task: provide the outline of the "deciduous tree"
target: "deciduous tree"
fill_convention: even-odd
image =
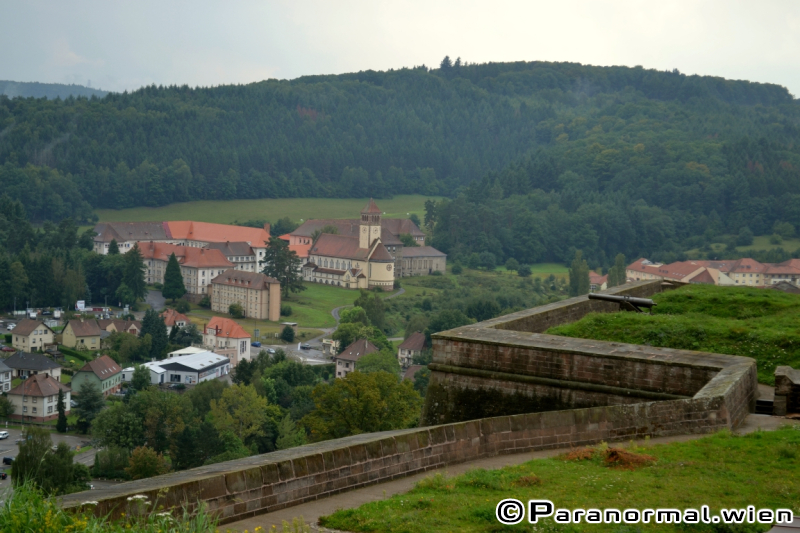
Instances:
[[[260,263],[262,266],[262,272],[267,275],[276,279],[280,282],[283,298],[288,297],[290,292],[300,292],[306,289],[303,283],[302,276],[299,270],[302,262],[295,252],[290,249],[287,242],[276,237],[272,237],[269,242],[269,246],[266,251],[264,259]]]

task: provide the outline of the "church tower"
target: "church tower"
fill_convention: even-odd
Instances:
[[[381,212],[373,200],[374,199],[370,199],[368,204],[361,212],[361,217],[359,237],[359,248],[369,248],[372,243],[381,236]]]

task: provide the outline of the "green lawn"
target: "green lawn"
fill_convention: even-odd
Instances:
[[[800,295],[788,294],[779,291],[742,287],[722,287],[702,285],[688,285],[679,289],[655,295],[653,299],[657,304],[653,315],[622,312],[590,314],[578,322],[552,328],[547,333],[566,336],[719,353],[752,357],[757,361],[759,382],[773,384],[775,367],[782,364],[800,368]]]
[[[784,239],[782,243],[778,244],[774,244],[770,243],[770,236],[756,236],[752,245],[746,246],[737,246],[736,250],[740,252],[744,252],[765,250],[769,250],[777,248],[783,248],[786,252],[790,253],[794,252],[800,248],[800,239],[795,238],[789,239]],[[709,245],[713,251],[718,253],[725,251],[725,245],[722,243],[713,243]],[[694,248],[686,252],[689,257],[696,257],[700,252],[700,248]]]
[[[568,460],[564,457],[535,460],[521,465],[495,470],[474,470],[457,477],[432,476],[422,481],[410,492],[348,510],[341,510],[320,519],[320,524],[333,529],[360,532],[420,533],[433,531],[456,532],[489,532],[510,531],[635,533],[639,531],[664,533],[761,532],[769,530],[769,525],[741,526],[723,529],[682,524],[590,525],[583,521],[578,525],[556,525],[548,518],[534,526],[525,520],[516,526],[502,526],[495,517],[495,506],[503,499],[511,497],[526,503],[529,499],[550,500],[557,509],[686,509],[709,505],[713,517],[721,508],[734,509],[754,505],[756,509],[793,509],[795,514],[800,514],[800,428],[796,427],[770,432],[758,432],[743,436],[733,436],[727,431],[697,440],[638,448],[628,446],[628,451],[651,456],[656,461],[633,470],[610,468],[597,456],[587,460]]]
[[[279,219],[287,216],[295,222],[315,218],[357,218],[369,199],[292,198],[288,199],[231,200],[227,201],[198,201],[172,204],[155,208],[141,207],[117,210],[106,209],[96,210],[100,222],[129,221],[146,221],[189,220],[230,224],[237,220],[241,222],[249,220],[265,219],[273,223]],[[419,195],[403,195],[388,199],[379,199],[375,202],[384,211],[387,218],[406,218],[411,213],[415,213],[422,219],[424,215],[424,202],[431,198]]]
[[[273,337],[275,333],[280,333],[284,327],[279,324],[281,323],[262,320],[245,319],[233,319],[238,323],[248,332],[252,335],[257,327],[261,336],[261,340],[273,344],[279,344],[283,342],[278,339]],[[192,311],[187,315],[191,322],[196,324],[201,332],[204,325],[208,323],[210,319],[216,316],[231,318],[229,314],[217,313],[209,310],[200,308]],[[298,340],[310,339],[318,336],[324,333],[319,329],[315,328],[303,327],[301,324],[298,329]],[[296,321],[290,318],[282,321]]]

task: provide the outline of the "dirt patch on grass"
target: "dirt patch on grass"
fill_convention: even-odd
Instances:
[[[590,448],[586,447],[573,450],[562,456],[562,459],[568,461],[582,461],[595,459],[599,459],[604,466],[616,469],[632,470],[652,464],[656,461],[655,457],[645,454],[620,448],[610,447]]]
[[[532,486],[541,485],[542,481],[538,476],[534,475],[527,475],[529,476],[524,476],[514,481],[513,484],[516,487],[528,487]]]

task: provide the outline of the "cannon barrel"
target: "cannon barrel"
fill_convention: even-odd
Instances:
[[[627,303],[639,307],[651,308],[657,305],[654,301],[650,299],[627,296],[609,295],[607,294],[591,293],[588,296],[589,299],[594,299],[618,303],[622,304]]]

